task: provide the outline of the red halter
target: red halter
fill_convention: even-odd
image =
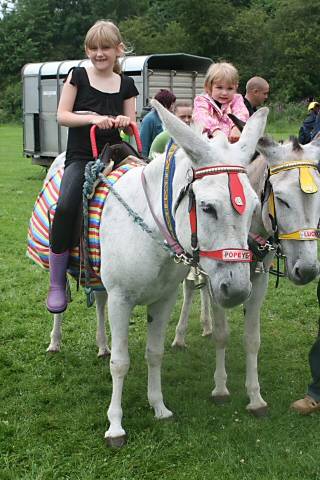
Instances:
[[[230,166],[220,165],[222,166],[206,167],[200,168],[193,171],[193,178],[189,191],[189,215],[191,231],[191,245],[193,252],[193,258],[197,263],[199,260],[199,256],[205,257],[226,262],[252,262],[252,252],[247,249],[237,249],[233,248],[209,251],[200,250],[198,243],[197,230],[197,220],[195,196],[192,187],[192,183],[195,180],[200,179],[208,175],[214,175],[222,173],[228,173],[230,197],[233,208],[241,215],[244,213],[246,205],[246,201],[242,185],[238,175],[240,173],[246,173],[245,167],[239,166]]]

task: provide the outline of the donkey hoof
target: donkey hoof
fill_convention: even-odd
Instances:
[[[231,398],[230,399],[230,395],[224,394],[226,395],[217,395],[211,396],[211,398],[215,405],[216,405],[220,406],[230,402]]]
[[[268,407],[267,405],[254,409],[248,409],[249,413],[253,415],[254,417],[259,418],[263,418],[267,416],[268,412]]]
[[[113,448],[117,448],[117,449],[121,448],[125,445],[127,440],[127,436],[125,435],[121,435],[123,436],[115,437],[105,437],[105,440],[108,447]]]
[[[97,357],[99,358],[106,359],[110,357],[111,353],[109,350],[103,350],[105,351],[98,352]]]
[[[60,347],[50,346],[46,349],[47,354],[48,353],[59,353],[60,351]]]
[[[187,344],[183,341],[180,341],[174,340],[172,344],[171,343],[171,347],[176,349],[179,350],[185,349],[187,348]]]
[[[207,330],[209,331],[203,331],[202,333],[202,337],[212,337],[212,332],[213,334],[212,330]]]

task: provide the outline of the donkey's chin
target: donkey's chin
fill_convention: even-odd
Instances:
[[[223,308],[232,308],[245,302],[249,296],[251,292],[251,288],[252,286],[250,281],[247,286],[237,286],[230,283],[225,282],[221,282],[219,289],[215,290],[214,299],[217,304]]]
[[[319,263],[313,263],[303,262],[298,260],[292,265],[287,261],[287,274],[290,281],[297,285],[305,285],[315,279],[319,274]]]

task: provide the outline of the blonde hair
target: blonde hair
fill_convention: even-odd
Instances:
[[[88,31],[85,38],[84,45],[85,49],[93,49],[99,47],[108,47],[115,48],[120,46],[123,51],[123,56],[127,53],[132,53],[125,45],[122,39],[121,33],[116,25],[112,21],[108,20],[98,20]],[[121,66],[118,58],[117,57],[113,70],[116,73],[121,73]]]
[[[186,108],[193,108],[192,106],[192,102],[187,100],[177,100],[175,104],[174,111],[176,111],[176,109],[181,107]]]
[[[211,93],[212,85],[217,82],[224,81],[232,85],[238,85],[239,79],[239,75],[238,71],[233,64],[226,62],[219,62],[217,63],[213,63],[209,68],[206,74],[204,82],[204,87],[207,93]]]

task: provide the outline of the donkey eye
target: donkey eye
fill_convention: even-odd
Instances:
[[[280,198],[277,198],[277,199],[281,205],[283,205],[287,208],[289,209],[290,207],[290,205],[284,200]]]
[[[209,204],[201,203],[201,207],[203,211],[204,212],[214,217],[214,219],[218,220],[218,216],[216,208],[211,204]]]

